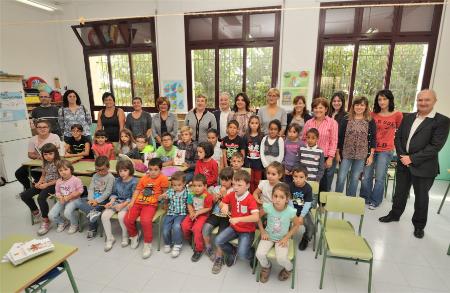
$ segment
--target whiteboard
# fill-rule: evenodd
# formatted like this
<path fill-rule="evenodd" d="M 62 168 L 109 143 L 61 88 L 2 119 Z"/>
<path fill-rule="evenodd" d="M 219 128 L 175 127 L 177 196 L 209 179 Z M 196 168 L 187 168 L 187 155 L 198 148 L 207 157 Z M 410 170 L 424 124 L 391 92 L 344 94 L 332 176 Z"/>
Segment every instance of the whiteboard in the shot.
<path fill-rule="evenodd" d="M 3 75 L 0 79 L 0 143 L 32 137 L 26 104 L 25 102 L 23 88 L 21 78 L 4 78 Z"/>

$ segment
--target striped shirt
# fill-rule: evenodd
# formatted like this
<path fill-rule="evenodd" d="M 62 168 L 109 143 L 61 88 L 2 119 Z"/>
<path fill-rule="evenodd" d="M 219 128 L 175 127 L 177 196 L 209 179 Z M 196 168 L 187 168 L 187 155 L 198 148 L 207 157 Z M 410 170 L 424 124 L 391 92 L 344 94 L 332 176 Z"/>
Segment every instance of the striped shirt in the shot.
<path fill-rule="evenodd" d="M 300 149 L 300 161 L 301 165 L 305 166 L 308 171 L 308 180 L 315 181 L 320 181 L 324 173 L 324 154 L 322 150 L 317 145 L 312 147 L 306 146 L 302 146 Z"/>
<path fill-rule="evenodd" d="M 336 121 L 330 117 L 326 116 L 324 120 L 319 124 L 315 118 L 308 120 L 305 124 L 302 135 L 302 139 L 306 144 L 306 134 L 309 129 L 314 128 L 318 130 L 319 134 L 319 138 L 317 143 L 318 147 L 323 150 L 324 157 L 328 158 L 329 157 L 334 158 L 336 152 L 338 140 L 338 125 Z"/>

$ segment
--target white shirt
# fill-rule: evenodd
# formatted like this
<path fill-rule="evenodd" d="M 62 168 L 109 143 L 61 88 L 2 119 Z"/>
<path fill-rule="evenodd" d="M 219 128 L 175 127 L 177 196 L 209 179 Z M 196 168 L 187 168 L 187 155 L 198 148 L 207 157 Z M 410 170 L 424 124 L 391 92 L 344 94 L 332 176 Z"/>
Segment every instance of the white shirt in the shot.
<path fill-rule="evenodd" d="M 227 132 L 226 132 L 228 120 L 228 115 L 230 114 L 231 110 L 229 109 L 225 111 L 222 111 L 221 109 L 220 115 L 220 119 L 219 121 L 220 125 L 219 124 L 221 137 L 222 138 L 226 136 L 227 136 Z"/>
<path fill-rule="evenodd" d="M 219 167 L 220 165 L 221 159 L 223 155 L 222 148 L 221 150 L 220 144 L 221 146 L 220 142 L 216 142 L 216 145 L 214 147 L 214 151 L 213 158 L 218 164 Z"/>
<path fill-rule="evenodd" d="M 260 180 L 258 187 L 261 191 L 261 193 L 260 198 L 263 203 L 272 203 L 272 191 L 274 186 L 270 185 L 269 181 L 267 180 Z"/>
<path fill-rule="evenodd" d="M 413 136 L 417 129 L 423 121 L 427 118 L 434 118 L 436 113 L 436 111 L 431 111 L 428 115 L 424 116 L 419 116 L 419 113 L 416 114 L 416 117 L 411 127 L 411 128 L 407 142 L 406 147 L 406 151 L 409 152 L 409 148 L 410 142 Z"/>

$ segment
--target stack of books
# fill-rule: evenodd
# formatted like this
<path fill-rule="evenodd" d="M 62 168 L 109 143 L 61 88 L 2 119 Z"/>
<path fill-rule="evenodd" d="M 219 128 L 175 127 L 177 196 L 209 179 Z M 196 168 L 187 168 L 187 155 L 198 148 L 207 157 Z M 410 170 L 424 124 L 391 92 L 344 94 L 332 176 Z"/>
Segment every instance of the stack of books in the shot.
<path fill-rule="evenodd" d="M 34 239 L 27 242 L 21 243 L 14 243 L 11 248 L 6 255 L 9 260 L 12 264 L 16 266 L 38 256 L 54 250 L 55 247 L 48 237 L 41 239 Z"/>

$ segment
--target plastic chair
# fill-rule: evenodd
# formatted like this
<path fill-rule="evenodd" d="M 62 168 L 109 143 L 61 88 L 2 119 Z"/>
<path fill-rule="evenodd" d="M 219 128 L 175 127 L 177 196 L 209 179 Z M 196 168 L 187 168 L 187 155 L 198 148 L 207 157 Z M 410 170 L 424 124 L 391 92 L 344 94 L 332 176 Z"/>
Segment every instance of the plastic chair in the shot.
<path fill-rule="evenodd" d="M 440 204 L 439 208 L 437 212 L 437 214 L 440 214 L 442 208 L 444 203 L 446 200 L 447 195 L 450 189 L 450 181 L 449 183 L 443 198 Z M 450 168 L 448 171 L 449 175 L 450 173 Z"/>
<path fill-rule="evenodd" d="M 313 200 L 310 211 L 312 217 L 314 222 L 313 241 L 313 251 L 315 251 L 316 245 L 317 224 L 318 220 L 317 204 L 319 195 L 319 182 L 315 181 L 307 181 L 310 186 L 311 186 L 313 195 Z"/>
<path fill-rule="evenodd" d="M 324 247 L 323 262 L 322 266 L 320 284 L 319 288 L 322 289 L 325 267 L 327 258 L 333 258 L 353 261 L 369 263 L 369 271 L 368 292 L 371 292 L 372 271 L 373 261 L 373 253 L 367 241 L 361 236 L 361 232 L 365 208 L 365 202 L 363 198 L 355 197 L 329 196 L 327 200 L 327 204 L 325 208 L 324 223 L 325 228 L 324 237 Z M 329 223 L 328 212 L 341 212 L 360 216 L 360 221 L 357 235 L 348 231 L 339 231 L 331 229 L 326 229 Z"/>

